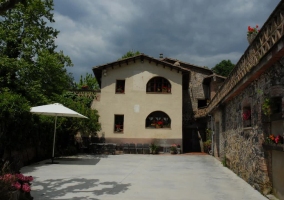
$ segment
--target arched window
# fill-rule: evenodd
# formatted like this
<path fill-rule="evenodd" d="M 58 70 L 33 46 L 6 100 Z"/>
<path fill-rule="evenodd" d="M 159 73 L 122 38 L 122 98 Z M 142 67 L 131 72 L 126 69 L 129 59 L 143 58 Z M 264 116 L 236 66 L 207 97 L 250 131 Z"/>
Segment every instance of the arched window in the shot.
<path fill-rule="evenodd" d="M 166 79 L 162 77 L 155 77 L 151 79 L 150 79 L 147 84 L 146 89 L 147 93 L 171 93 L 171 86 L 170 82 Z"/>
<path fill-rule="evenodd" d="M 161 111 L 155 111 L 148 115 L 145 121 L 145 127 L 148 128 L 171 128 L 171 120 L 169 116 L 165 113 Z"/>

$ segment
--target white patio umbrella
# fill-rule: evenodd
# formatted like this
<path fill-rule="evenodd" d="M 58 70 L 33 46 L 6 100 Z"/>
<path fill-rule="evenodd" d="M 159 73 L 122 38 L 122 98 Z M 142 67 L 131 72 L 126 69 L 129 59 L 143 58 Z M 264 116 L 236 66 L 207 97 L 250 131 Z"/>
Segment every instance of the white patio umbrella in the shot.
<path fill-rule="evenodd" d="M 30 111 L 32 113 L 40 115 L 55 116 L 54 132 L 53 145 L 52 158 L 52 162 L 53 164 L 54 156 L 55 143 L 56 131 L 57 118 L 58 116 L 67 117 L 72 117 L 83 118 L 87 118 L 87 117 L 76 112 L 58 103 L 54 103 L 54 104 L 43 105 L 43 106 L 32 107 Z"/>

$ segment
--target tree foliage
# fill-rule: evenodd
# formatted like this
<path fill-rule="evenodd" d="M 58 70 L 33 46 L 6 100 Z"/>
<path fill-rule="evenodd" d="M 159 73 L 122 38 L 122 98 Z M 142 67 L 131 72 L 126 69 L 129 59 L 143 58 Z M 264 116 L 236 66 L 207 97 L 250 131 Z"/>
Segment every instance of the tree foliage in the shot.
<path fill-rule="evenodd" d="M 52 136 L 54 125 L 54 117 L 31 115 L 29 107 L 57 102 L 61 103 L 68 107 L 89 117 L 90 120 L 71 118 L 60 118 L 62 130 L 59 127 L 59 132 L 66 130 L 71 132 L 80 129 L 84 129 L 87 131 L 95 131 L 100 128 L 97 122 L 98 116 L 96 112 L 90 109 L 90 99 L 74 98 L 66 96 L 66 92 L 72 84 L 72 77 L 66 72 L 66 67 L 73 65 L 69 57 L 64 55 L 62 51 L 56 51 L 55 39 L 60 32 L 47 25 L 54 22 L 52 11 L 53 9 L 53 0 L 25 0 L 26 4 L 16 4 L 14 8 L 3 14 L 0 19 L 0 155 L 7 151 L 24 149 L 30 146 L 36 147 L 40 153 L 45 149 L 51 156 L 52 142 Z"/>
<path fill-rule="evenodd" d="M 6 13 L 0 23 L 0 88 L 8 88 L 13 91 L 22 95 L 33 104 L 47 103 L 49 99 L 54 97 L 54 94 L 61 94 L 70 84 L 70 78 L 66 72 L 66 66 L 71 66 L 72 63 L 69 57 L 64 55 L 63 52 L 55 52 L 56 46 L 54 42 L 59 32 L 51 27 L 47 26 L 47 23 L 54 23 L 53 16 L 51 12 L 53 9 L 53 2 L 49 0 L 45 1 L 37 0 L 29 0 L 26 6 L 17 3 L 16 8 Z"/>
<path fill-rule="evenodd" d="M 84 77 L 81 75 L 79 83 L 76 83 L 75 85 L 76 89 L 80 89 L 84 87 L 88 88 L 86 89 L 99 90 L 99 86 L 97 80 L 92 74 L 86 73 L 86 76 Z"/>
<path fill-rule="evenodd" d="M 217 74 L 223 76 L 227 77 L 234 67 L 235 65 L 230 62 L 232 61 L 228 60 L 222 60 L 221 62 L 215 65 L 216 66 L 212 68 L 212 71 Z"/>
<path fill-rule="evenodd" d="M 134 52 L 132 49 L 131 51 L 129 51 L 125 54 L 119 59 L 118 60 L 126 59 L 127 58 L 136 56 L 142 54 L 138 51 Z"/>
<path fill-rule="evenodd" d="M 66 130 L 72 133 L 76 133 L 78 131 L 87 135 L 91 134 L 95 135 L 97 131 L 101 129 L 100 124 L 98 121 L 99 116 L 97 111 L 95 110 L 90 109 L 90 105 L 94 98 L 91 94 L 91 96 L 79 96 L 71 92 L 67 92 L 62 95 L 57 97 L 59 102 L 60 102 L 69 108 L 75 110 L 81 114 L 87 117 L 88 117 L 88 119 L 76 118 L 64 118 L 60 119 L 65 122 L 62 124 L 63 130 Z"/>
<path fill-rule="evenodd" d="M 15 4 L 22 3 L 24 5 L 26 5 L 27 1 L 28 0 L 0 0 L 0 14 L 3 14 L 10 9 L 12 9 L 17 5 Z"/>

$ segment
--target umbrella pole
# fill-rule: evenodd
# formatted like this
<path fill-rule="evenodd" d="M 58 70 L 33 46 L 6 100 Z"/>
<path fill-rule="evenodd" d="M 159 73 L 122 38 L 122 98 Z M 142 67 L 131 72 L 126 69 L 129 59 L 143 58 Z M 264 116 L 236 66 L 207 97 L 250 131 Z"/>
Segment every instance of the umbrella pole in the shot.
<path fill-rule="evenodd" d="M 55 116 L 55 120 L 54 131 L 53 146 L 52 157 L 52 164 L 54 160 L 54 153 L 55 145 L 56 131 L 57 117 L 58 116 Z"/>

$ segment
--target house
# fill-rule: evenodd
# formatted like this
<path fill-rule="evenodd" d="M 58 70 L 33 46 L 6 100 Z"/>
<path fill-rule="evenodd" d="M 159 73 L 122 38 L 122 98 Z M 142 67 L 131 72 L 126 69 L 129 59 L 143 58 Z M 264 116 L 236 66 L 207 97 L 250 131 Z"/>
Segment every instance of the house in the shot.
<path fill-rule="evenodd" d="M 91 108 L 98 110 L 102 129 L 101 133 L 105 138 L 107 142 L 122 143 L 150 143 L 154 142 L 161 145 L 181 144 L 183 152 L 200 151 L 197 129 L 204 139 L 205 135 L 206 121 L 197 122 L 193 117 L 198 108 L 206 106 L 211 96 L 209 91 L 211 78 L 224 79 L 214 75 L 210 69 L 168 58 L 154 58 L 143 54 L 92 68 L 101 89 Z"/>

